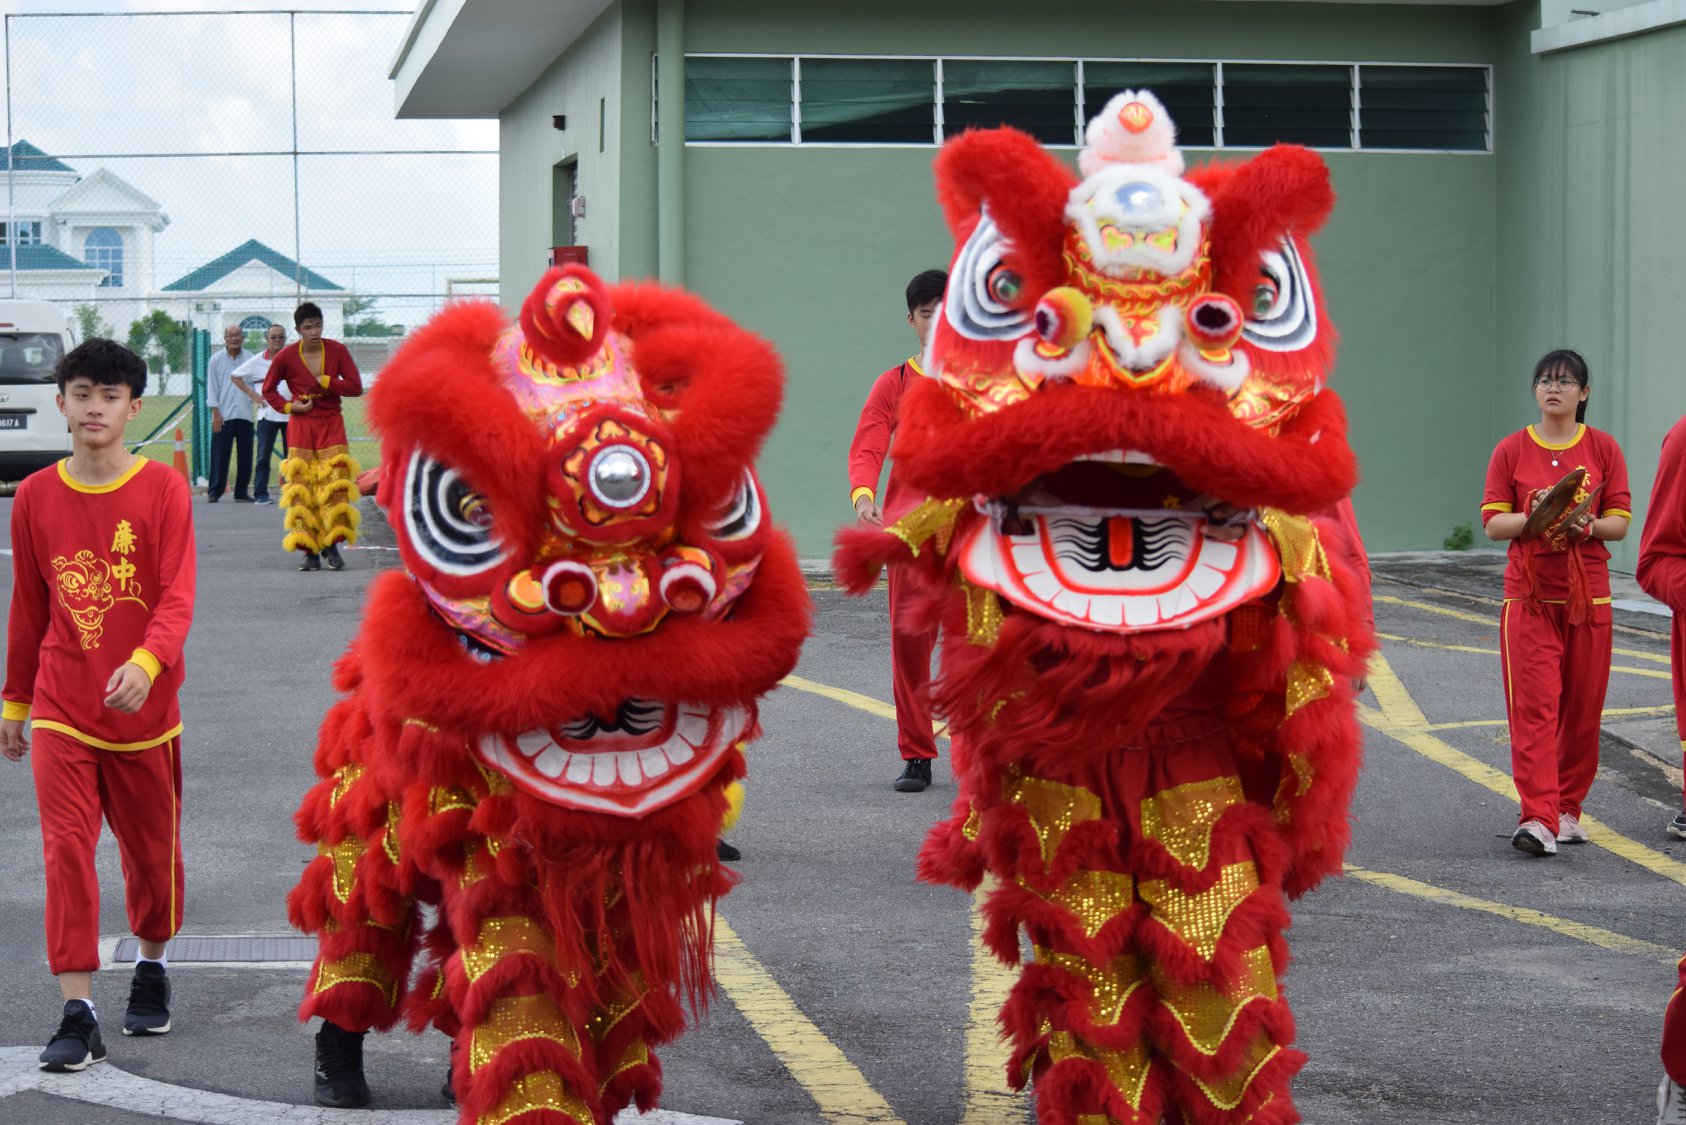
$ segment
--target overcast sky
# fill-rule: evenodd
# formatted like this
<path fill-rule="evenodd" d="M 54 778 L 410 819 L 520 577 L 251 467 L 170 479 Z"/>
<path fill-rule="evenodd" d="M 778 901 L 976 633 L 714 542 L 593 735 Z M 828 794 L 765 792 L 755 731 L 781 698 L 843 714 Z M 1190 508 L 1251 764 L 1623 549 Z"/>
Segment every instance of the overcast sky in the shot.
<path fill-rule="evenodd" d="M 329 153 L 301 157 L 298 189 L 303 263 L 349 289 L 392 292 L 441 288 L 445 278 L 496 273 L 496 157 L 463 152 L 496 153 L 497 125 L 490 121 L 396 121 L 389 69 L 413 8 L 364 0 L 238 0 L 251 15 L 134 14 L 205 11 L 206 0 L 61 0 L 55 3 L 0 0 L 8 16 L 11 137 L 34 144 L 86 174 L 104 166 L 162 205 L 171 223 L 157 238 L 157 284 L 164 285 L 252 237 L 292 257 L 294 183 L 291 155 L 244 156 L 237 153 L 290 153 L 293 146 L 288 24 L 297 32 L 299 150 Z M 394 150 L 447 150 L 451 155 L 375 155 Z M 306 12 L 290 21 L 286 9 Z"/>

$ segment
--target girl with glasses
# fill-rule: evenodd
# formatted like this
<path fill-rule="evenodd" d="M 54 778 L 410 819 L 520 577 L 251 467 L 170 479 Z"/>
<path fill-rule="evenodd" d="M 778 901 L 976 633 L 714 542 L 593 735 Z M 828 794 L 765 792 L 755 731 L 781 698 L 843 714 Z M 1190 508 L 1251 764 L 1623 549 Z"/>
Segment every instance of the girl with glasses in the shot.
<path fill-rule="evenodd" d="M 1607 542 L 1624 539 L 1631 519 L 1627 466 L 1613 437 L 1584 424 L 1589 375 L 1585 359 L 1570 349 L 1548 352 L 1534 368 L 1533 390 L 1540 420 L 1498 442 L 1488 468 L 1481 512 L 1488 539 L 1509 542 L 1499 637 L 1515 783 L 1522 802 L 1519 823 L 1510 841 L 1517 849 L 1534 856 L 1554 856 L 1557 844 L 1580 844 L 1588 839 L 1578 820 L 1598 766 L 1600 719 L 1608 681 L 1613 640 Z M 1576 469 L 1584 470 L 1584 479 L 1552 490 Z"/>

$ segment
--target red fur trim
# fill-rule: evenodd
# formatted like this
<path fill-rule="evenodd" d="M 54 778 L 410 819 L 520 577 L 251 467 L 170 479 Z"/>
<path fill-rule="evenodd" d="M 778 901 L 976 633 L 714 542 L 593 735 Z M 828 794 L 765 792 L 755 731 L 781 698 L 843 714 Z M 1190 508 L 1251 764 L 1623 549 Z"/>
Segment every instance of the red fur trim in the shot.
<path fill-rule="evenodd" d="M 1012 495 L 1033 478 L 1099 449 L 1124 448 L 1146 451 L 1194 490 L 1248 505 L 1301 513 L 1317 512 L 1344 497 L 1356 481 L 1356 462 L 1345 441 L 1346 422 L 1342 405 L 1331 391 L 1307 401 L 1276 438 L 1235 420 L 1217 391 L 1167 395 L 1106 390 L 1067 383 L 1050 384 L 1022 403 L 975 419 L 966 414 L 939 382 L 921 379 L 903 395 L 892 453 L 905 484 L 912 490 L 939 498 Z"/>
<path fill-rule="evenodd" d="M 610 327 L 611 311 L 604 283 L 591 270 L 573 264 L 546 272 L 524 301 L 518 318 L 525 342 L 536 354 L 560 367 L 583 363 L 602 348 Z M 583 337 L 568 319 L 568 313 L 576 305 L 582 305 L 592 313 L 591 330 Z M 564 294 L 554 292 L 564 281 L 584 284 L 584 292 Z"/>
<path fill-rule="evenodd" d="M 1008 263 L 1022 275 L 1027 303 L 1064 281 L 1062 251 L 1067 197 L 1078 181 L 1071 171 L 1028 135 L 1009 127 L 982 131 L 968 131 L 943 145 L 934 164 L 939 200 L 957 244 L 963 243 L 976 225 L 984 205 L 1010 245 Z"/>
<path fill-rule="evenodd" d="M 1285 233 L 1310 236 L 1322 228 L 1335 202 L 1328 167 L 1319 155 L 1299 145 L 1279 144 L 1243 163 L 1211 163 L 1190 171 L 1187 178 L 1205 191 L 1212 203 L 1211 254 L 1218 269 L 1214 287 L 1225 292 L 1250 291 L 1257 279 L 1257 265 L 1263 252 L 1276 248 Z"/>
<path fill-rule="evenodd" d="M 480 1070 L 458 1069 L 453 1077 L 463 1122 L 473 1122 L 492 1112 L 508 1093 L 512 1085 L 527 1075 L 548 1070 L 559 1074 L 568 1090 L 582 1101 L 591 1112 L 591 1118 L 582 1120 L 558 1111 L 531 1113 L 509 1119 L 512 1125 L 609 1125 L 612 1115 L 605 1113 L 597 1095 L 595 1078 L 581 1060 L 553 1041 L 541 1039 L 522 1039 L 502 1047 Z"/>
<path fill-rule="evenodd" d="M 1077 1125 L 1084 1116 L 1100 1114 L 1118 1125 L 1158 1125 L 1165 1105 L 1163 1064 L 1153 1065 L 1144 1087 L 1141 1110 L 1134 1110 L 1113 1085 L 1104 1067 L 1097 1061 L 1081 1058 L 1070 1058 L 1050 1065 L 1036 1076 L 1037 1118 L 1039 1125 Z"/>
<path fill-rule="evenodd" d="M 1214 1106 L 1192 1078 L 1174 1068 L 1166 1068 L 1171 1103 L 1179 1106 L 1193 1125 L 1292 1125 L 1301 1119 L 1294 1108 L 1289 1088 L 1291 1080 L 1308 1059 L 1301 1051 L 1283 1048 L 1254 1075 L 1240 1102 L 1233 1110 Z"/>

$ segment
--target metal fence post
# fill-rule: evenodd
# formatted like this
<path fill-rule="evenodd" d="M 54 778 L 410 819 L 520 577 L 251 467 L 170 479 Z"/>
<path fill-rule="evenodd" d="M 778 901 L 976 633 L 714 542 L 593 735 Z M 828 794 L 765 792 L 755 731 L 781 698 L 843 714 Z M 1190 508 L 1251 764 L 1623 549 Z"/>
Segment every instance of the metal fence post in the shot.
<path fill-rule="evenodd" d="M 194 437 L 191 464 L 194 481 L 208 478 L 208 465 L 212 436 L 210 411 L 207 406 L 206 393 L 208 361 L 210 356 L 210 334 L 208 330 L 190 327 L 190 360 L 193 431 Z"/>

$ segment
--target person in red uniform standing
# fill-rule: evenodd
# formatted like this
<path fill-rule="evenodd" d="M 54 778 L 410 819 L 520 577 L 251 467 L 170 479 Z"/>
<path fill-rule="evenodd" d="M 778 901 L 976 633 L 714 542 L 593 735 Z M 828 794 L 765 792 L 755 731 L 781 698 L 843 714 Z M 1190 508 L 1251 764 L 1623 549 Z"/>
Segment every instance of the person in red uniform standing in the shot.
<path fill-rule="evenodd" d="M 893 785 L 898 792 L 921 792 L 932 783 L 932 761 L 937 757 L 930 697 L 930 667 L 937 636 L 936 628 L 921 628 L 913 624 L 909 604 L 912 579 L 899 567 L 891 565 L 888 578 L 893 692 L 898 728 L 898 747 L 905 766 Z M 877 377 L 860 415 L 849 452 L 849 479 L 857 523 L 874 526 L 893 525 L 921 500 L 902 486 L 892 465 L 880 505 L 877 490 L 895 430 L 900 399 L 911 379 L 924 376 L 917 354 Z M 923 351 L 946 287 L 947 273 L 929 269 L 915 276 L 906 287 L 907 318 Z"/>
<path fill-rule="evenodd" d="M 1578 844 L 1588 839 L 1578 820 L 1597 769 L 1601 713 L 1608 681 L 1612 646 L 1612 625 L 1607 542 L 1625 538 L 1632 512 L 1625 460 L 1614 438 L 1583 423 L 1589 391 L 1587 366 L 1580 355 L 1567 349 L 1550 352 L 1536 365 L 1533 387 L 1540 421 L 1499 441 L 1489 464 L 1481 512 L 1488 539 L 1510 542 L 1499 633 L 1514 780 L 1521 802 L 1519 824 L 1512 836 L 1513 847 L 1535 856 L 1555 855 L 1557 843 Z M 1572 507 L 1542 536 L 1524 534 L 1529 514 L 1553 486 L 1577 467 L 1587 470 Z"/>
<path fill-rule="evenodd" d="M 1671 665 L 1678 734 L 1686 751 L 1686 416 L 1679 420 L 1664 439 L 1641 542 L 1637 574 L 1642 590 L 1670 607 L 1674 614 L 1671 635 Z M 1680 982 L 1665 1011 L 1661 1054 L 1665 1072 L 1658 1094 L 1658 1125 L 1686 1125 L 1686 958 L 1679 964 Z M 1672 836 L 1686 840 L 1686 811 L 1675 816 L 1665 830 Z"/>
<path fill-rule="evenodd" d="M 348 349 L 338 341 L 323 338 L 323 312 L 314 302 L 305 302 L 294 311 L 295 326 L 301 336 L 297 345 L 282 349 L 274 358 L 263 384 L 263 397 L 273 409 L 288 416 L 287 442 L 290 453 L 281 466 L 283 483 L 280 504 L 286 510 L 284 548 L 305 552 L 300 571 L 318 571 L 324 561 L 334 571 L 345 567 L 338 545 L 355 543 L 359 515 L 356 509 L 358 465 L 350 455 L 341 399 L 362 395 L 362 379 Z M 290 400 L 279 392 L 283 384 L 290 390 Z"/>
<path fill-rule="evenodd" d="M 166 944 L 180 926 L 184 891 L 179 832 L 181 787 L 179 690 L 183 680 L 183 649 L 192 618 L 195 568 L 190 496 L 183 478 L 167 466 L 131 454 L 122 443 L 125 426 L 139 413 L 147 370 L 143 360 L 111 340 L 94 338 L 71 350 L 57 366 L 58 404 L 72 431 L 72 456 L 27 478 L 16 492 L 10 525 L 14 572 L 0 731 L 0 753 L 15 763 L 31 755 L 44 846 L 46 955 L 65 1002 L 61 1024 L 39 1057 L 44 1071 L 74 1071 L 106 1058 L 91 993 L 91 973 L 99 967 L 99 891 L 94 857 L 102 816 L 114 832 L 121 853 L 129 924 L 141 943 L 122 1031 L 131 1036 L 170 1031 Z"/>

